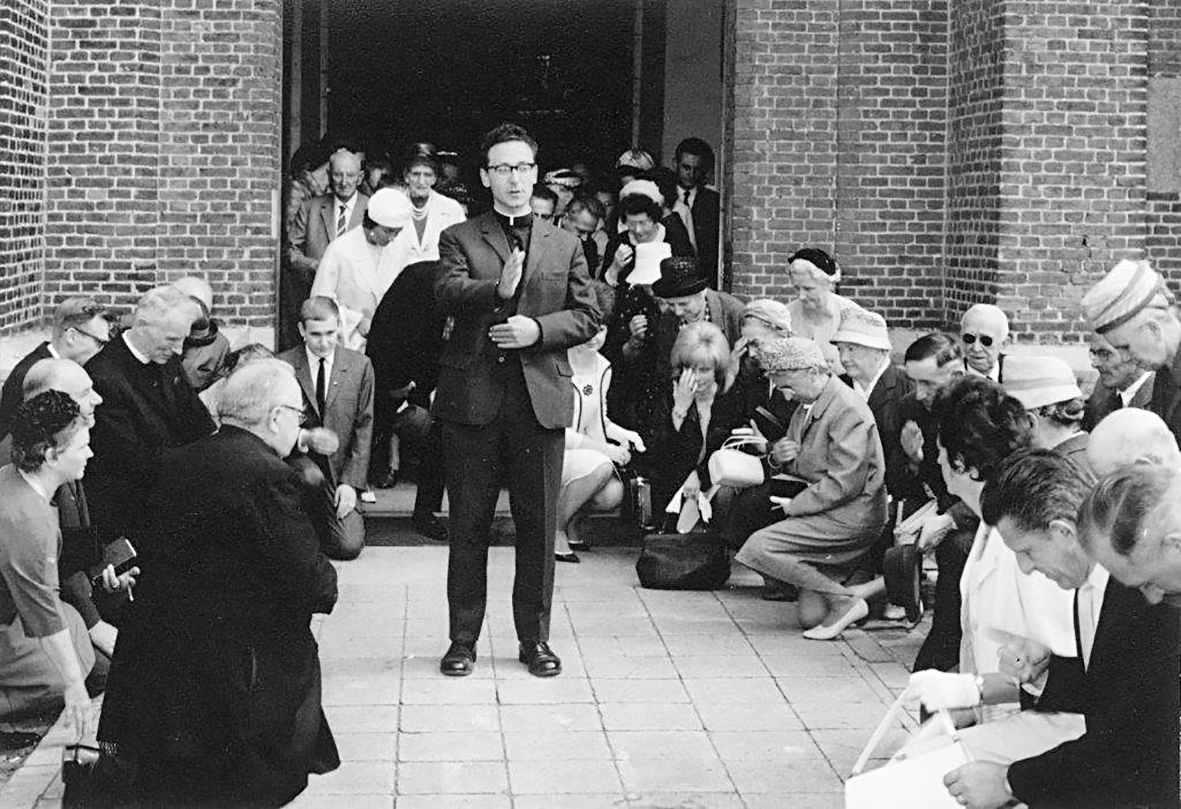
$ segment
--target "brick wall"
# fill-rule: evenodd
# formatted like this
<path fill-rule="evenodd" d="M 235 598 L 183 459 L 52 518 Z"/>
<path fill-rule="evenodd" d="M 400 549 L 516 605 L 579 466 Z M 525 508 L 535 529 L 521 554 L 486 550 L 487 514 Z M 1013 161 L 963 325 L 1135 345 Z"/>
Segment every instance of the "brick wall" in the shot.
<path fill-rule="evenodd" d="M 1143 255 L 1147 217 L 1146 189 L 1148 4 L 1114 0 L 1084 3 L 1031 0 L 1005 3 L 1004 96 L 1001 195 L 1001 240 L 997 250 L 1001 284 L 997 303 L 1008 311 L 1019 340 L 1059 339 L 1066 343 L 1084 341 L 1088 328 L 1079 315 L 1079 302 L 1084 291 L 1119 259 Z"/>
<path fill-rule="evenodd" d="M 841 0 L 839 21 L 837 93 L 836 255 L 849 279 L 841 291 L 882 314 L 893 325 L 923 328 L 940 325 L 944 224 L 947 110 L 948 0 Z"/>
<path fill-rule="evenodd" d="M 47 32 L 48 0 L 6 0 L 0 7 L 0 109 L 4 111 L 0 131 L 0 333 L 36 323 L 42 318 L 41 289 L 44 278 L 44 163 L 46 150 L 45 111 L 47 100 L 48 43 Z"/>
<path fill-rule="evenodd" d="M 833 253 L 843 269 L 843 293 L 882 312 L 894 326 L 925 326 L 937 319 L 938 294 L 943 246 L 944 146 L 946 126 L 947 0 L 836 0 L 803 4 L 770 0 L 737 0 L 731 3 L 732 93 L 733 119 L 727 190 L 732 197 L 732 288 L 738 295 L 788 295 L 787 259 L 799 246 L 818 246 Z"/>
<path fill-rule="evenodd" d="M 169 281 L 192 273 L 203 274 L 215 289 L 214 315 L 233 323 L 257 326 L 271 325 L 276 309 L 277 232 L 272 234 L 273 191 L 281 186 L 281 73 L 282 55 L 281 0 L 225 0 L 197 3 L 192 0 L 167 0 L 162 13 L 161 88 L 160 92 L 158 273 Z"/>
<path fill-rule="evenodd" d="M 958 321 L 959 314 L 975 303 L 994 301 L 998 282 L 997 248 L 1000 230 L 1001 131 L 1002 103 L 1000 86 L 1003 54 L 1003 18 L 994 0 L 959 0 L 951 19 L 949 35 L 949 90 L 946 273 L 943 288 L 947 326 Z"/>
<path fill-rule="evenodd" d="M 1146 252 L 1153 265 L 1168 277 L 1177 291 L 1181 291 L 1181 144 L 1181 130 L 1174 124 L 1170 130 L 1156 135 L 1166 142 L 1149 144 L 1150 149 L 1162 148 L 1170 151 L 1173 159 L 1164 161 L 1163 177 L 1151 178 L 1148 199 Z M 1153 3 L 1151 11 L 1148 50 L 1148 68 L 1150 100 L 1169 105 L 1175 110 L 1172 120 L 1181 120 L 1181 3 Z M 1155 100 L 1152 94 L 1161 94 Z"/>
<path fill-rule="evenodd" d="M 787 258 L 799 247 L 811 244 L 831 250 L 835 236 L 835 185 L 837 158 L 836 123 L 838 0 L 816 0 L 806 3 L 781 3 L 768 0 L 731 0 L 734 24 L 728 31 L 733 45 L 733 115 L 727 187 L 731 195 L 732 291 L 742 296 L 781 295 L 788 285 Z"/>
<path fill-rule="evenodd" d="M 215 315 L 232 324 L 267 326 L 273 319 L 277 240 L 272 233 L 272 209 L 280 174 L 280 128 L 281 6 L 279 0 L 152 0 L 114 3 L 53 0 L 49 129 L 46 303 L 85 291 L 116 307 L 129 306 L 143 289 L 188 274 L 204 274 L 215 287 Z"/>

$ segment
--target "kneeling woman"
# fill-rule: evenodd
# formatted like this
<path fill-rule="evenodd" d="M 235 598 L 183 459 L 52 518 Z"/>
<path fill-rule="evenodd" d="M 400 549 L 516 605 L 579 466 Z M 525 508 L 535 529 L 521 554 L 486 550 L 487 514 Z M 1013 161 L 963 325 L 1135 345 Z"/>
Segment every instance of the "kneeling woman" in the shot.
<path fill-rule="evenodd" d="M 801 479 L 806 486 L 795 497 L 771 497 L 787 518 L 752 534 L 737 555 L 736 560 L 766 576 L 795 585 L 800 591 L 800 614 L 807 638 L 821 640 L 836 638 L 848 625 L 868 615 L 868 604 L 840 582 L 869 551 L 885 525 L 887 517 L 883 453 L 873 415 L 859 395 L 832 374 L 819 346 L 812 340 L 794 337 L 765 342 L 760 348 L 760 362 L 776 386 L 788 389 L 801 406 L 793 413 L 786 438 L 794 443 L 795 454 L 779 470 Z M 808 615 L 817 612 L 818 621 Z"/>

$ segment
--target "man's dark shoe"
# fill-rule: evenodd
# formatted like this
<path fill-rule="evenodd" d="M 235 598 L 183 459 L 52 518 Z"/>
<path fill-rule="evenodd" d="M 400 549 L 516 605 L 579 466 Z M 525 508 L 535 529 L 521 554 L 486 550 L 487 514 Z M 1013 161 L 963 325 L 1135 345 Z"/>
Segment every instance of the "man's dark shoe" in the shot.
<path fill-rule="evenodd" d="M 561 674 L 561 660 L 549 647 L 547 643 L 539 641 L 525 641 L 520 643 L 519 654 L 519 661 L 527 665 L 530 674 L 539 677 L 547 677 Z"/>
<path fill-rule="evenodd" d="M 446 542 L 450 539 L 447 528 L 433 513 L 421 514 L 416 513 L 412 517 L 412 525 L 416 532 L 433 540 L 441 542 Z"/>
<path fill-rule="evenodd" d="M 473 647 L 464 643 L 452 642 L 440 663 L 440 670 L 442 674 L 449 676 L 466 676 L 471 674 L 474 669 L 474 665 L 476 658 L 476 653 Z"/>

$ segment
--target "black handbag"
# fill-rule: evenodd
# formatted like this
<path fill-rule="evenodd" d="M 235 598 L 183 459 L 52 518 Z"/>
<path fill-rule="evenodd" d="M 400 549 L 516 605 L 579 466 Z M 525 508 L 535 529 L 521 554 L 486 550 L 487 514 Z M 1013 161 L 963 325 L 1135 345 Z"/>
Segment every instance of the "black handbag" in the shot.
<path fill-rule="evenodd" d="M 644 537 L 641 552 L 636 564 L 636 570 L 641 586 L 650 589 L 689 590 L 713 590 L 724 586 L 730 575 L 730 561 L 726 541 L 717 531 L 706 529 L 682 533 L 654 533 Z"/>
<path fill-rule="evenodd" d="M 92 806 L 92 791 L 95 785 L 94 776 L 101 754 L 100 749 L 95 746 L 80 744 L 65 745 L 63 752 L 62 769 L 62 779 L 64 787 L 62 802 L 63 809 L 75 809 Z"/>
<path fill-rule="evenodd" d="M 617 468 L 617 472 L 624 485 L 624 496 L 621 506 L 620 516 L 625 523 L 641 529 L 650 530 L 653 526 L 653 514 L 651 498 L 651 485 L 650 480 L 633 467 L 628 465 Z"/>

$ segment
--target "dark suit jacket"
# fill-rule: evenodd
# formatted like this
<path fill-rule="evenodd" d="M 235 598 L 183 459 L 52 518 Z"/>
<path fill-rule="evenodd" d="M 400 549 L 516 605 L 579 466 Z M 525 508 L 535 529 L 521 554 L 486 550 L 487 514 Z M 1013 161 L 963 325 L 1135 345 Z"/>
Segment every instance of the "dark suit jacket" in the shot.
<path fill-rule="evenodd" d="M 1083 429 L 1089 432 L 1105 417 L 1116 410 L 1125 407 L 1117 391 L 1108 388 L 1100 381 L 1096 381 L 1095 386 L 1087 402 L 1083 425 Z M 1128 406 L 1135 408 L 1149 409 L 1152 400 L 1155 377 L 1151 375 L 1134 395 Z"/>
<path fill-rule="evenodd" d="M 408 398 L 415 404 L 429 409 L 429 394 L 436 387 L 444 321 L 435 304 L 434 285 L 438 270 L 438 262 L 420 262 L 408 266 L 401 272 L 379 304 L 373 318 L 365 351 L 372 364 L 375 377 L 375 417 L 379 423 L 388 424 L 406 397 L 392 395 L 414 382 L 415 388 Z"/>
<path fill-rule="evenodd" d="M 904 457 L 901 449 L 900 436 L 903 420 L 901 405 L 905 397 L 913 391 L 913 384 L 907 376 L 891 363 L 882 374 L 870 395 L 867 402 L 876 422 L 886 461 L 886 485 L 889 492 L 896 497 L 895 490 L 904 491 L 908 487 L 904 480 L 909 470 L 896 466 L 897 459 Z M 847 375 L 841 375 L 840 379 L 853 389 L 853 380 Z"/>
<path fill-rule="evenodd" d="M 11 424 L 19 406 L 23 401 L 23 383 L 29 369 L 37 362 L 43 359 L 52 358 L 48 342 L 44 342 L 20 360 L 13 368 L 3 385 L 3 389 L 0 393 L 0 439 L 4 438 L 11 432 Z"/>
<path fill-rule="evenodd" d="M 326 459 L 332 486 L 347 484 L 358 490 L 366 487 L 371 446 L 374 405 L 374 373 L 372 364 L 364 354 L 338 346 L 335 351 L 325 402 L 325 412 L 321 413 L 316 407 L 315 372 L 309 368 L 306 349 L 302 345 L 279 354 L 279 358 L 293 366 L 302 391 L 310 426 L 322 426 L 336 433 L 340 442 L 337 451 Z"/>
<path fill-rule="evenodd" d="M 1033 806 L 1078 809 L 1140 806 L 1177 807 L 1178 799 L 1179 678 L 1181 674 L 1179 627 L 1181 613 L 1167 605 L 1150 606 L 1139 591 L 1122 585 L 1112 577 L 1107 585 L 1088 669 L 1083 673 L 1081 658 L 1055 658 L 1038 708 L 1046 710 L 1081 710 L 1086 720 L 1086 734 L 1038 756 L 1013 763 L 1008 770 L 1009 783 L 1017 798 Z"/>
<path fill-rule="evenodd" d="M 720 196 L 718 192 L 703 186 L 698 186 L 691 208 L 697 247 L 697 252 L 702 270 L 710 281 L 711 285 L 715 285 L 718 266 L 719 229 L 720 217 Z"/>
<path fill-rule="evenodd" d="M 327 247 L 336 236 L 335 207 L 336 197 L 328 193 L 303 202 L 293 220 L 288 237 L 288 265 L 304 273 L 309 284 L 313 279 L 319 262 Z M 360 225 L 363 221 L 369 197 L 359 192 L 348 225 L 349 230 Z"/>
<path fill-rule="evenodd" d="M 98 354 L 87 363 L 87 370 L 103 402 L 95 411 L 96 424 L 91 432 L 91 446 L 95 455 L 88 465 L 86 481 L 91 517 L 102 541 L 107 542 L 125 534 L 130 536 L 142 518 L 156 507 L 145 499 L 155 482 L 164 449 L 182 446 L 214 432 L 216 428 L 207 409 L 184 377 L 179 358 L 173 355 L 165 365 L 140 363 L 131 353 L 123 337 L 118 335 Z"/>
<path fill-rule="evenodd" d="M 492 422 L 501 407 L 504 375 L 496 370 L 506 362 L 520 361 L 536 419 L 546 429 L 565 429 L 574 415 L 566 348 L 588 341 L 598 329 L 600 314 L 578 238 L 541 220 L 534 221 L 524 271 L 514 300 L 502 301 L 496 291 L 502 268 L 510 255 L 508 241 L 493 211 L 444 229 L 440 237 L 440 271 L 434 288 L 441 312 L 454 317 L 454 327 L 442 351 L 434 411 L 438 418 L 469 425 L 483 425 Z M 487 337 L 490 325 L 504 321 L 514 312 L 535 319 L 542 330 L 539 342 L 523 350 L 502 351 Z"/>
<path fill-rule="evenodd" d="M 144 764 L 167 768 L 167 762 L 194 757 L 207 768 L 193 800 L 204 805 L 281 805 L 306 787 L 308 772 L 328 772 L 340 763 L 320 705 L 320 666 L 309 622 L 313 613 L 331 611 L 337 598 L 337 576 L 331 563 L 321 552 L 315 530 L 301 507 L 299 475 L 256 435 L 231 425 L 223 425 L 220 432 L 171 453 L 152 498 L 156 505 L 147 540 L 138 548 L 143 572 L 111 668 L 100 725 L 100 739 L 125 745 Z M 146 783 L 151 806 L 163 784 Z"/>
<path fill-rule="evenodd" d="M 1163 419 L 1181 443 L 1181 350 L 1177 354 L 1171 367 L 1158 369 L 1154 379 L 1153 391 L 1149 408 Z"/>

